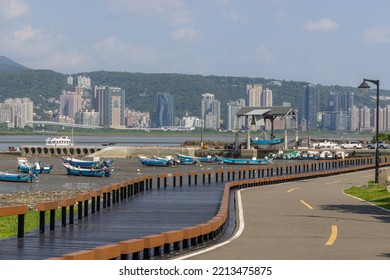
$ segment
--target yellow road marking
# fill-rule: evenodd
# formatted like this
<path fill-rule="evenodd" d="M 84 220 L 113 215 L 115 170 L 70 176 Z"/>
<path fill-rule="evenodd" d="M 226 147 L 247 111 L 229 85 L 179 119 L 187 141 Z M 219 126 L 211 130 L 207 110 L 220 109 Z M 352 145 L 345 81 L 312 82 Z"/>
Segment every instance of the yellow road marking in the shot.
<path fill-rule="evenodd" d="M 294 188 L 290 189 L 287 191 L 288 193 L 293 191 L 296 190 L 301 189 L 299 188 Z"/>
<path fill-rule="evenodd" d="M 306 207 L 310 209 L 314 209 L 314 208 L 304 201 L 302 200 L 299 201 L 306 206 Z"/>
<path fill-rule="evenodd" d="M 337 227 L 336 225 L 332 225 L 331 230 L 331 234 L 328 240 L 325 245 L 333 245 L 333 244 L 335 241 L 337 237 L 337 233 L 338 233 Z"/>

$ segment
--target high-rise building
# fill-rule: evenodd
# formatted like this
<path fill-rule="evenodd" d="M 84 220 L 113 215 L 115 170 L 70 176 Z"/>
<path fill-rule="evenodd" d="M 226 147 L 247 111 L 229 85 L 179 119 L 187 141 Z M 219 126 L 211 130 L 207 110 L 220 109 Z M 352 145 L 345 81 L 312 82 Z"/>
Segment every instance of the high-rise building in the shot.
<path fill-rule="evenodd" d="M 349 120 L 350 118 L 349 129 L 351 131 L 360 131 L 361 127 L 361 124 L 359 116 L 359 108 L 355 107 L 357 106 L 352 106 L 352 107 L 349 111 Z"/>
<path fill-rule="evenodd" d="M 204 122 L 204 127 L 218 130 L 220 127 L 220 101 L 219 101 L 215 99 L 214 94 L 208 93 L 204 93 L 206 94 L 202 94 L 201 109 L 202 118 Z"/>
<path fill-rule="evenodd" d="M 33 102 L 28 98 L 16 98 L 14 99 L 10 98 L 5 100 L 3 104 L 0 103 L 0 123 L 7 123 L 9 128 L 23 128 L 27 125 L 31 125 L 29 122 L 33 121 Z"/>
<path fill-rule="evenodd" d="M 242 118 L 238 118 L 236 114 L 238 114 L 237 113 L 241 107 L 245 107 L 245 100 L 243 99 L 239 99 L 239 100 L 227 103 L 226 109 L 225 112 L 225 129 L 228 130 L 236 130 L 241 129 L 244 125 L 244 119 Z"/>
<path fill-rule="evenodd" d="M 261 107 L 272 107 L 273 105 L 273 99 L 272 90 L 271 90 L 268 88 L 267 88 L 263 90 L 261 96 Z"/>
<path fill-rule="evenodd" d="M 306 128 L 313 129 L 317 128 L 317 116 L 320 111 L 319 106 L 320 102 L 320 97 L 319 90 L 314 86 L 310 84 L 308 84 L 304 87 L 303 92 L 302 108 L 299 110 L 303 113 L 300 116 L 300 124 L 305 123 Z"/>
<path fill-rule="evenodd" d="M 92 101 L 92 105 L 95 111 L 99 112 L 100 122 L 101 126 L 116 128 L 125 127 L 125 118 L 124 114 L 125 104 L 125 90 L 117 87 L 95 86 Z"/>
<path fill-rule="evenodd" d="M 83 99 L 82 98 L 82 93 L 72 92 L 63 90 L 61 95 L 60 98 L 60 106 L 59 111 L 60 115 L 69 117 L 74 118 L 77 112 L 81 111 Z"/>
<path fill-rule="evenodd" d="M 169 92 L 158 92 L 156 98 L 156 110 L 155 119 L 154 121 L 155 125 L 153 126 L 160 128 L 160 127 L 169 126 L 175 126 L 175 119 L 174 100 L 174 96 Z"/>
<path fill-rule="evenodd" d="M 261 97 L 263 88 L 262 84 L 247 84 L 246 89 L 246 96 L 247 98 L 246 103 L 248 107 L 261 107 Z"/>

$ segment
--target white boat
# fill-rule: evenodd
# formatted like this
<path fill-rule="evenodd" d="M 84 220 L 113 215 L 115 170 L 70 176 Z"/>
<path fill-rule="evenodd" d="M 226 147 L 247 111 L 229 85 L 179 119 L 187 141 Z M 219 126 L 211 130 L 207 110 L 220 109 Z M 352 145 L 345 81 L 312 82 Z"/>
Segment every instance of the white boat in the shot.
<path fill-rule="evenodd" d="M 61 136 L 58 138 L 47 138 L 46 141 L 46 145 L 51 146 L 73 146 L 74 144 L 72 140 L 67 136 Z"/>

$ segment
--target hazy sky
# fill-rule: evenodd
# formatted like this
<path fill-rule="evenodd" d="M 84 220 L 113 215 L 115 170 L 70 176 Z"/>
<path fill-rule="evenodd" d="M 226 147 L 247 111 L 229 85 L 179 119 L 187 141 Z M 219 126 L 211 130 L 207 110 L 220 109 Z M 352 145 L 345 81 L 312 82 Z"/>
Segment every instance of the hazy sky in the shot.
<path fill-rule="evenodd" d="M 28 67 L 36 69 L 50 69 L 66 74 L 99 70 L 157 73 L 176 73 L 227 76 L 239 76 L 300 81 L 326 85 L 358 86 L 363 78 L 380 79 L 382 89 L 390 89 L 390 1 L 386 0 L 224 0 L 55 0 L 0 0 L 0 54 Z"/>

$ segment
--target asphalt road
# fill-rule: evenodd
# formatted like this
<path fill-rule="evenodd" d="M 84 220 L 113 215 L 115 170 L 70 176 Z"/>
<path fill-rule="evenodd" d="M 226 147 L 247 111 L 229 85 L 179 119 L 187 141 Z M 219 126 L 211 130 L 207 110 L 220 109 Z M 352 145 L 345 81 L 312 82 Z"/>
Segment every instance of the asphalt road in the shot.
<path fill-rule="evenodd" d="M 242 190 L 238 195 L 242 198 L 241 220 L 236 235 L 217 248 L 208 248 L 206 252 L 188 255 L 181 258 L 201 260 L 322 260 L 374 260 L 390 258 L 390 212 L 354 198 L 343 193 L 343 189 L 358 185 L 362 185 L 373 178 L 373 170 L 366 171 L 308 180 L 265 186 Z"/>

